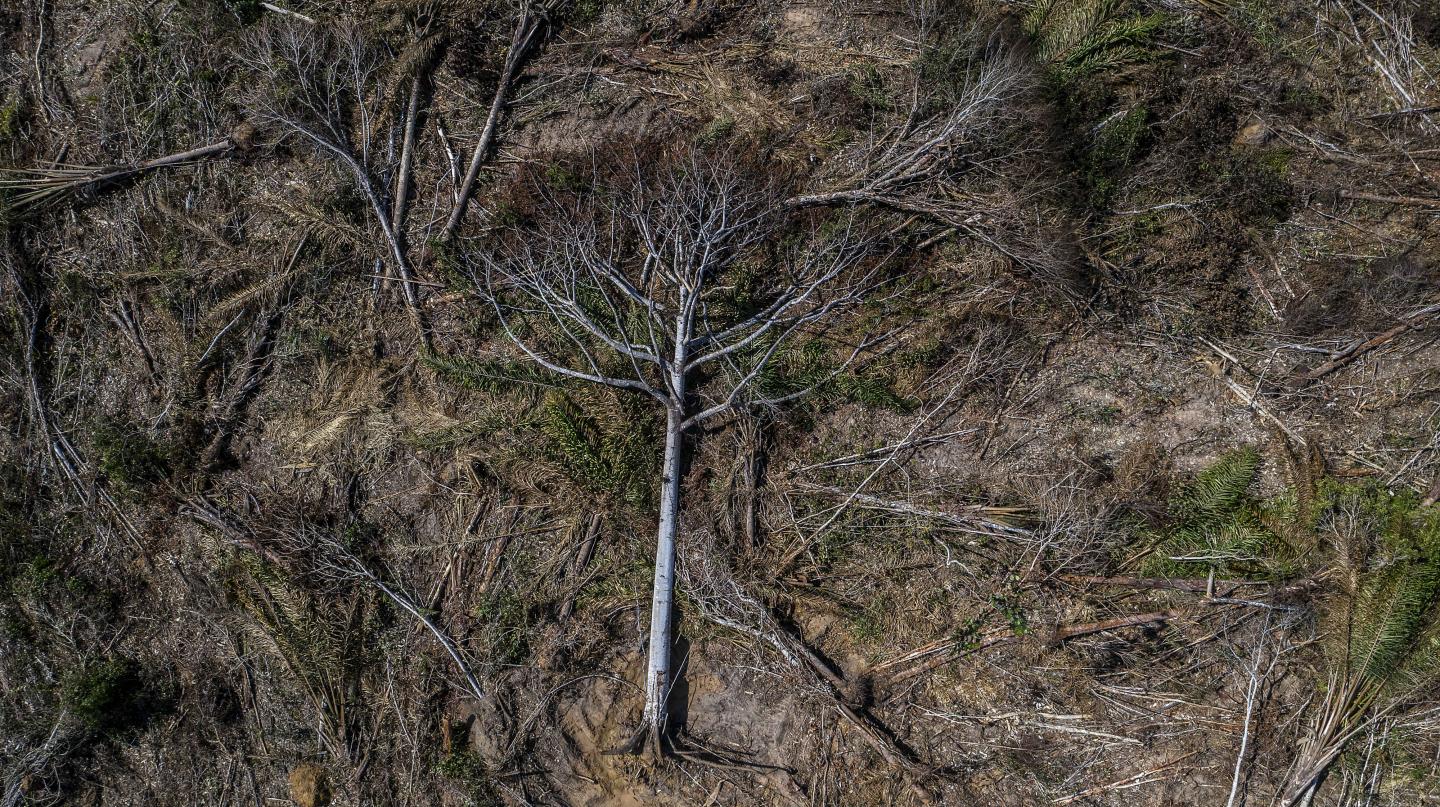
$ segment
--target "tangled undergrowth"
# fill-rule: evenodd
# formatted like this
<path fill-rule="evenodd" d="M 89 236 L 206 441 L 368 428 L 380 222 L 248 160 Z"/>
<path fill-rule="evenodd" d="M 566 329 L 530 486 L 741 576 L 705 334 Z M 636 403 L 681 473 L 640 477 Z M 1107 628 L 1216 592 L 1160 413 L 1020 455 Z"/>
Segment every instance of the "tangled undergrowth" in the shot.
<path fill-rule="evenodd" d="M 469 0 L 454 3 L 18 0 L 0 20 L 0 804 L 579 804 L 1414 805 L 1439 798 L 1440 409 L 1435 168 L 1440 156 L 1440 15 L 1418 0 L 966 0 Z"/>

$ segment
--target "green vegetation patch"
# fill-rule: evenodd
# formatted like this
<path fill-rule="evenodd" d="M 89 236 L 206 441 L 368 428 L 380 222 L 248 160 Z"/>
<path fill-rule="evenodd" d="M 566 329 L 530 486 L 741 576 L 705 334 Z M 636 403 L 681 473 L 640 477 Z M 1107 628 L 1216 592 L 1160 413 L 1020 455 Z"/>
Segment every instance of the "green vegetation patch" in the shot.
<path fill-rule="evenodd" d="M 1109 206 L 1119 186 L 1141 153 L 1150 112 L 1144 104 L 1127 110 L 1117 113 L 1099 126 L 1089 146 L 1080 156 L 1080 178 L 1089 206 L 1093 209 L 1104 209 Z"/>
<path fill-rule="evenodd" d="M 1158 544 L 1148 564 L 1151 573 L 1178 576 L 1197 576 L 1211 572 L 1230 575 L 1271 575 L 1280 573 L 1286 566 L 1281 559 L 1288 554 L 1282 540 L 1266 523 L 1266 506 L 1252 491 L 1260 466 L 1260 455 L 1253 448 L 1242 448 L 1226 454 L 1176 491 L 1169 500 L 1167 524 L 1154 536 Z"/>
<path fill-rule="evenodd" d="M 492 775 L 482 759 L 477 753 L 468 750 L 452 751 L 436 764 L 436 771 L 443 776 L 464 793 L 466 803 L 472 807 L 486 807 L 499 806 L 501 802 L 492 782 Z"/>
<path fill-rule="evenodd" d="M 648 506 L 653 494 L 653 480 L 660 463 L 658 430 L 648 401 L 629 396 L 605 396 L 589 389 L 572 394 L 556 393 L 548 396 L 543 406 L 540 429 L 551 457 L 575 483 L 592 492 L 612 496 L 637 508 Z M 601 397 L 616 397 L 613 406 L 606 406 Z"/>
<path fill-rule="evenodd" d="M 98 455 L 98 467 L 107 480 L 127 491 L 137 492 L 168 478 L 172 468 L 173 453 L 170 447 L 154 439 L 136 424 L 120 419 L 107 419 L 97 426 L 94 433 L 94 445 Z"/>
<path fill-rule="evenodd" d="M 68 676 L 61 686 L 60 699 L 63 707 L 93 731 L 104 733 L 112 733 L 142 724 L 146 718 L 140 665 L 132 659 L 108 658 L 87 662 Z"/>
<path fill-rule="evenodd" d="M 1157 53 L 1150 44 L 1167 20 L 1165 15 L 1157 13 L 1130 13 L 1128 0 L 1038 0 L 1032 3 L 1022 22 L 1023 28 L 1035 44 L 1037 58 L 1046 69 L 1047 77 L 1056 87 L 1064 87 L 1089 76 L 1116 71 L 1122 68 L 1156 58 Z"/>

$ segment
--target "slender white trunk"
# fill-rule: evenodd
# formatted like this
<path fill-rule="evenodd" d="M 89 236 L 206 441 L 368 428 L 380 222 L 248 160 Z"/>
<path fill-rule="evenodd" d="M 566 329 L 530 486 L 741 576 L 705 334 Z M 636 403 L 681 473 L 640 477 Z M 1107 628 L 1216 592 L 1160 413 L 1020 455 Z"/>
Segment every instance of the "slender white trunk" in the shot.
<path fill-rule="evenodd" d="M 673 403 L 667 410 L 666 437 L 653 589 L 646 691 L 645 724 L 652 742 L 658 741 L 666 733 L 668 716 L 666 703 L 670 687 L 670 662 L 673 597 L 675 573 L 675 542 L 678 529 L 681 477 L 683 408 Z"/>
<path fill-rule="evenodd" d="M 421 97 L 424 87 L 422 74 L 418 73 L 412 80 L 410 99 L 408 103 L 399 167 L 397 171 L 396 184 L 392 201 L 391 227 L 397 234 L 397 238 L 403 238 L 411 185 L 411 176 L 417 132 Z"/>
<path fill-rule="evenodd" d="M 449 240 L 459 227 L 473 193 L 481 169 L 495 139 L 500 115 L 507 101 L 520 61 L 538 29 L 535 19 L 528 9 L 523 11 L 513 35 L 512 40 L 481 135 L 474 149 L 470 164 L 458 190 L 455 204 L 443 230 L 442 240 Z"/>

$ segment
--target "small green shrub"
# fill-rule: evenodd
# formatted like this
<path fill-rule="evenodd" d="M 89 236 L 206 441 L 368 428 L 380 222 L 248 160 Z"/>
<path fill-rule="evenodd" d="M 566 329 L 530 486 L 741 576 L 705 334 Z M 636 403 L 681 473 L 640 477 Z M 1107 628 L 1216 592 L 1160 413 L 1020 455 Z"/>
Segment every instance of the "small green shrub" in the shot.
<path fill-rule="evenodd" d="M 703 147 L 710 147 L 722 142 L 729 138 L 736 128 L 736 119 L 731 115 L 726 114 L 713 119 L 697 137 L 697 142 Z"/>
<path fill-rule="evenodd" d="M 936 335 L 931 335 L 913 346 L 900 351 L 895 355 L 895 362 L 897 366 L 905 368 L 929 368 L 937 366 L 946 354 L 947 348 L 946 342 Z"/>
<path fill-rule="evenodd" d="M 885 596 L 877 595 L 863 608 L 852 612 L 850 619 L 850 633 L 858 641 L 864 643 L 880 642 L 888 634 L 887 615 L 891 605 Z"/>
<path fill-rule="evenodd" d="M 13 575 L 10 580 L 11 591 L 16 597 L 33 598 L 43 596 L 51 587 L 64 580 L 59 565 L 52 559 L 43 555 L 38 555 L 15 565 Z"/>
<path fill-rule="evenodd" d="M 1143 105 L 1138 105 L 1100 126 L 1081 158 L 1080 172 L 1081 182 L 1087 195 L 1087 202 L 1092 209 L 1102 210 L 1108 207 L 1117 189 L 1141 152 L 1150 111 Z"/>
<path fill-rule="evenodd" d="M 263 10 L 259 0 L 223 0 L 224 4 L 242 25 L 249 25 L 259 20 Z"/>
<path fill-rule="evenodd" d="M 488 658 L 491 663 L 502 664 L 517 664 L 529 656 L 530 611 L 524 600 L 512 590 L 503 589 L 490 599 L 479 604 L 473 610 L 473 616 L 486 626 L 488 637 Z"/>
<path fill-rule="evenodd" d="M 993 595 L 990 600 L 990 604 L 997 614 L 1002 617 L 1009 626 L 1013 634 L 1018 637 L 1024 637 L 1029 631 L 1028 617 L 1019 603 L 1017 598 L 1013 594 Z"/>
<path fill-rule="evenodd" d="M 1290 217 L 1292 202 L 1292 189 L 1287 178 L 1292 154 L 1284 149 L 1243 150 L 1232 155 L 1221 176 L 1226 186 L 1225 195 L 1234 211 L 1240 216 L 1272 223 L 1283 222 Z"/>
<path fill-rule="evenodd" d="M 781 348 L 755 381 L 757 390 L 763 397 L 778 397 L 812 389 L 811 400 L 823 403 L 856 403 L 871 408 L 885 408 L 900 412 L 910 411 L 914 404 L 897 393 L 893 387 L 893 378 L 881 369 L 863 371 L 848 369 L 838 372 L 831 347 L 821 340 L 811 341 Z"/>
<path fill-rule="evenodd" d="M 96 429 L 94 435 L 94 445 L 98 455 L 98 468 L 108 481 L 130 492 L 140 491 L 166 478 L 170 473 L 172 461 L 170 449 L 150 437 L 134 424 L 116 418 L 102 422 Z"/>
<path fill-rule="evenodd" d="M 577 27 L 584 27 L 592 24 L 600 18 L 609 2 L 605 0 L 577 0 L 571 6 L 567 21 L 571 25 Z"/>
<path fill-rule="evenodd" d="M 576 596 L 576 607 L 580 610 L 596 606 L 613 605 L 618 602 L 639 602 L 649 597 L 653 576 L 653 558 L 649 557 L 650 547 L 642 544 L 638 533 L 626 531 L 627 543 L 614 558 L 599 558 L 596 565 L 597 572 L 593 579 Z"/>
<path fill-rule="evenodd" d="M 530 221 L 530 212 L 528 208 L 509 198 L 498 198 L 490 204 L 488 210 L 491 221 L 496 228 L 507 230 L 512 229 L 519 229 L 528 225 Z"/>
<path fill-rule="evenodd" d="M 1260 466 L 1260 455 L 1252 448 L 1242 448 L 1226 454 L 1175 493 L 1168 504 L 1168 524 L 1158 533 L 1155 553 L 1148 565 L 1152 573 L 1188 576 L 1211 572 L 1244 575 L 1280 571 L 1283 542 L 1262 520 L 1263 503 L 1250 493 Z"/>
<path fill-rule="evenodd" d="M 922 101 L 924 114 L 940 114 L 948 106 L 959 102 L 973 81 L 976 64 L 975 55 L 977 47 L 972 30 L 957 17 L 949 25 L 943 23 L 935 28 L 931 38 L 922 48 L 914 63 L 914 68 L 920 83 L 927 91 L 928 98 Z"/>
<path fill-rule="evenodd" d="M 590 389 L 574 394 L 556 393 L 546 397 L 540 427 L 549 455 L 574 482 L 592 492 L 615 497 L 633 507 L 642 508 L 649 504 L 653 490 L 653 479 L 659 466 L 659 435 L 647 401 L 638 401 L 632 396 L 618 396 L 610 400 Z"/>
<path fill-rule="evenodd" d="M 1433 507 L 1421 507 L 1419 495 L 1407 489 L 1393 491 L 1375 482 L 1345 483 L 1324 479 L 1317 487 L 1315 504 L 1317 527 L 1325 526 L 1344 536 L 1337 544 L 1346 564 L 1357 569 L 1366 566 L 1382 566 L 1434 557 L 1440 560 L 1440 512 Z"/>
<path fill-rule="evenodd" d="M 557 161 L 546 166 L 543 172 L 543 178 L 546 184 L 554 190 L 566 192 L 580 192 L 586 190 L 590 187 L 590 180 L 578 171 L 563 162 Z"/>
<path fill-rule="evenodd" d="M 22 122 L 21 104 L 20 98 L 16 97 L 0 105 L 0 145 L 6 144 L 16 139 L 20 133 L 20 126 Z"/>
<path fill-rule="evenodd" d="M 726 269 L 720 281 L 714 284 L 715 293 L 713 307 L 713 315 L 717 323 L 738 322 L 760 311 L 767 301 L 764 292 L 765 267 L 760 260 L 742 259 Z"/>
<path fill-rule="evenodd" d="M 1278 53 L 1282 50 L 1283 40 L 1281 33 L 1281 23 L 1271 3 L 1266 0 L 1244 0 L 1234 5 L 1232 15 L 1238 22 L 1240 28 L 1248 32 L 1256 43 L 1264 49 L 1273 53 Z"/>
<path fill-rule="evenodd" d="M 985 621 L 979 616 L 972 616 L 961 622 L 959 626 L 952 631 L 951 640 L 961 649 L 967 651 L 978 649 L 980 645 L 980 631 Z"/>
<path fill-rule="evenodd" d="M 1166 21 L 1164 14 L 1125 14 L 1126 0 L 1034 0 L 1022 21 L 1023 28 L 1035 44 L 1037 57 L 1045 68 L 1047 76 L 1057 88 L 1063 88 L 1089 76 L 1116 71 L 1124 67 L 1156 58 L 1157 53 L 1150 44 Z"/>
<path fill-rule="evenodd" d="M 88 662 L 64 681 L 61 692 L 61 705 L 93 731 L 104 733 L 112 733 L 136 726 L 144 721 L 143 688 L 139 664 L 131 659 L 110 658 L 105 660 Z"/>
<path fill-rule="evenodd" d="M 882 112 L 890 110 L 893 105 L 889 89 L 882 73 L 874 65 L 864 65 L 851 73 L 847 90 L 851 97 L 867 112 Z"/>
<path fill-rule="evenodd" d="M 491 773 L 479 755 L 470 750 L 452 751 L 436 764 L 436 771 L 464 792 L 469 804 L 473 807 L 497 807 L 502 803 L 491 781 Z"/>
<path fill-rule="evenodd" d="M 1297 81 L 1286 86 L 1282 96 L 1281 109 L 1287 115 L 1298 117 L 1312 117 L 1317 116 L 1333 108 L 1333 103 L 1326 95 L 1307 83 Z"/>

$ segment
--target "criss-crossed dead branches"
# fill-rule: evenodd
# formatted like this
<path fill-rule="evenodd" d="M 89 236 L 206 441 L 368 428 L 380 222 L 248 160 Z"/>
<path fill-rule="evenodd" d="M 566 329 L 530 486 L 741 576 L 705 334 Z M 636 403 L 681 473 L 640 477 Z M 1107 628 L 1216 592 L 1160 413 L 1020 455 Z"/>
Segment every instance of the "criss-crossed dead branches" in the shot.
<path fill-rule="evenodd" d="M 414 269 L 386 187 L 378 172 L 379 85 L 384 62 L 382 55 L 355 24 L 341 23 L 324 27 L 282 18 L 267 22 L 256 31 L 243 59 L 255 78 L 256 86 L 249 103 L 257 121 L 303 141 L 342 167 L 352 178 L 382 236 L 401 285 L 405 304 L 425 349 L 432 345 L 430 328 L 419 298 Z"/>

